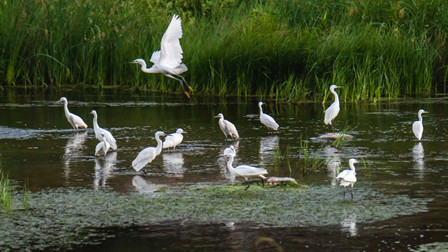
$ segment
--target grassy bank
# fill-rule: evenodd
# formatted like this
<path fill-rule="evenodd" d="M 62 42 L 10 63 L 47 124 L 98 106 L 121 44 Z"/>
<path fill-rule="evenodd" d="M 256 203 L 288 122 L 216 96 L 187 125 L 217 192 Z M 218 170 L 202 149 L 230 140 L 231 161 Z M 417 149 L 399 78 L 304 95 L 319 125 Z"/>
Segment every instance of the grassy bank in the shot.
<path fill-rule="evenodd" d="M 334 83 L 345 86 L 341 91 L 342 99 L 360 100 L 401 97 L 407 95 L 431 95 L 447 91 L 447 66 L 448 2 L 441 0 L 426 1 L 422 0 L 390 1 L 375 0 L 359 1 L 306 0 L 300 1 L 245 1 L 241 0 L 211 1 L 200 0 L 192 1 L 118 1 L 19 0 L 0 2 L 0 83 L 4 86 L 10 85 L 56 87 L 71 85 L 117 86 L 169 92 L 181 92 L 179 84 L 162 76 L 143 74 L 137 66 L 125 63 L 141 56 L 148 61 L 153 51 L 159 49 L 161 38 L 173 14 L 177 13 L 182 17 L 184 35 L 181 41 L 184 52 L 184 62 L 190 69 L 184 75 L 196 91 L 196 95 L 202 94 L 223 95 L 257 95 L 289 100 L 302 100 L 306 99 L 323 100 L 327 98 L 329 85 Z"/>

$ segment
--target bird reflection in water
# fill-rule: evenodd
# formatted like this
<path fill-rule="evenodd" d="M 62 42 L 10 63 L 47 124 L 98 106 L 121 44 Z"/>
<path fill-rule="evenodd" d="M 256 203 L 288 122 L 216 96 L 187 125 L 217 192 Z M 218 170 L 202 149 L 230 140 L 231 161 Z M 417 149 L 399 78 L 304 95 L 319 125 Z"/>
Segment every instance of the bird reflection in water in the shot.
<path fill-rule="evenodd" d="M 88 133 L 89 132 L 86 131 L 82 132 L 77 132 L 75 133 L 69 138 L 65 147 L 65 152 L 63 156 L 64 162 L 64 175 L 66 179 L 69 179 L 70 175 L 70 166 L 72 162 L 73 161 L 82 157 L 83 155 L 81 154 L 82 150 L 84 147 L 84 143 L 86 139 Z"/>
<path fill-rule="evenodd" d="M 342 220 L 340 224 L 341 224 L 341 231 L 346 232 L 347 232 L 351 235 L 349 236 L 357 236 L 358 234 L 358 230 L 356 226 L 357 218 L 357 214 L 355 213 L 353 213 Z"/>
<path fill-rule="evenodd" d="M 331 184 L 333 187 L 338 186 L 338 183 L 336 177 L 340 170 L 341 164 L 341 158 L 339 154 L 338 155 L 338 150 L 334 147 L 330 145 L 329 145 L 324 148 L 325 157 L 326 155 L 327 159 L 327 165 L 328 175 L 331 179 Z"/>
<path fill-rule="evenodd" d="M 262 137 L 260 140 L 260 149 L 259 151 L 261 164 L 265 165 L 266 164 L 270 164 L 274 163 L 274 154 L 279 145 L 279 137 L 275 135 L 273 136 Z"/>
<path fill-rule="evenodd" d="M 94 171 L 95 169 L 94 188 L 97 189 L 101 186 L 102 187 L 103 187 L 107 185 L 107 180 L 111 177 L 117 158 L 117 152 L 112 152 L 107 154 L 107 155 L 103 157 L 99 157 L 95 158 L 95 164 Z"/>
<path fill-rule="evenodd" d="M 419 172 L 419 177 L 422 178 L 424 177 L 425 164 L 424 163 L 424 150 L 423 146 L 421 142 L 418 142 L 413 148 L 412 150 L 414 162 L 415 162 L 414 166 Z"/>
<path fill-rule="evenodd" d="M 137 192 L 144 193 L 149 193 L 156 192 L 159 188 L 161 186 L 155 185 L 157 184 L 148 183 L 142 176 L 138 175 L 135 175 L 132 180 L 132 184 Z"/>
<path fill-rule="evenodd" d="M 183 177 L 183 173 L 185 172 L 183 154 L 180 152 L 176 153 L 164 153 L 162 154 L 163 162 L 163 168 L 166 174 L 176 177 Z"/>

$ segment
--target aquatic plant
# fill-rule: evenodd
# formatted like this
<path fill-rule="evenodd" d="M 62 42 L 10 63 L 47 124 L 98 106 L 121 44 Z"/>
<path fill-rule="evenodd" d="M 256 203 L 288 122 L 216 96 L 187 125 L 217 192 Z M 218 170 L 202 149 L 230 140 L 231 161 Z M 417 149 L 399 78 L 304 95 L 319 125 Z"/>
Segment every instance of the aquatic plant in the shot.
<path fill-rule="evenodd" d="M 31 86 L 54 87 L 77 86 L 102 88 L 115 87 L 166 92 L 182 92 L 181 87 L 173 81 L 161 77 L 142 74 L 136 66 L 124 63 L 139 57 L 149 59 L 153 51 L 160 47 L 160 37 L 165 30 L 172 15 L 177 13 L 182 18 L 184 35 L 181 41 L 184 52 L 184 61 L 189 69 L 184 75 L 198 94 L 269 96 L 278 100 L 291 100 L 298 101 L 306 99 L 323 100 L 326 90 L 332 84 L 344 85 L 341 95 L 341 100 L 374 100 L 410 95 L 428 95 L 447 90 L 448 63 L 446 38 L 448 34 L 448 2 L 441 0 L 405 0 L 394 3 L 387 1 L 341 1 L 324 0 L 317 3 L 313 0 L 297 1 L 243 1 L 239 0 L 217 1 L 196 0 L 139 2 L 135 1 L 99 1 L 39 0 L 34 1 L 19 0 L 0 2 L 0 86 Z"/>
<path fill-rule="evenodd" d="M 313 153 L 310 149 L 308 140 L 303 140 L 305 139 L 301 136 L 299 139 L 299 156 L 298 154 L 299 160 L 303 159 L 302 173 L 304 176 L 309 172 L 307 171 L 315 172 L 320 168 L 324 167 L 325 160 L 324 160 L 320 157 L 318 153 L 320 153 L 324 147 L 323 145 L 319 146 Z"/>
<path fill-rule="evenodd" d="M 12 205 L 11 194 L 10 181 L 7 174 L 4 173 L 1 167 L 1 161 L 0 164 L 0 203 L 1 207 L 5 209 L 8 213 L 12 213 Z"/>
<path fill-rule="evenodd" d="M 340 148 L 344 143 L 347 139 L 351 137 L 348 133 L 349 132 L 353 130 L 353 128 L 346 125 L 339 133 L 338 137 L 333 141 L 332 146 L 337 147 L 335 148 Z"/>

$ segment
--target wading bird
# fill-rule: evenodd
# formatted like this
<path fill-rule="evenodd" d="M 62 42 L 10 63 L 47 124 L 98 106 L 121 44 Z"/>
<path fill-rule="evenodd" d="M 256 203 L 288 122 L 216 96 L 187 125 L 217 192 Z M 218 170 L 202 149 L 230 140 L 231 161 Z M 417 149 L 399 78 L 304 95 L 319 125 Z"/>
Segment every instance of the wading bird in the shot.
<path fill-rule="evenodd" d="M 161 153 L 162 149 L 162 141 L 160 138 L 161 136 L 165 136 L 165 133 L 161 131 L 157 131 L 155 134 L 155 138 L 157 142 L 157 146 L 155 147 L 148 147 L 139 152 L 139 153 L 136 158 L 132 161 L 132 166 L 137 173 L 139 171 L 145 166 L 149 163 L 153 161 L 157 155 L 158 156 Z"/>
<path fill-rule="evenodd" d="M 324 124 L 325 123 L 326 125 L 330 125 L 332 124 L 332 120 L 335 119 L 339 112 L 340 111 L 339 100 L 338 94 L 336 93 L 334 89 L 336 88 L 340 88 L 343 86 L 331 85 L 330 88 L 330 92 L 335 96 L 334 101 L 330 106 L 325 112 Z"/>
<path fill-rule="evenodd" d="M 170 134 L 166 136 L 164 141 L 163 144 L 163 149 L 171 148 L 175 149 L 174 148 L 182 142 L 183 138 L 183 137 L 182 133 L 186 133 L 180 128 L 178 128 L 175 133 Z"/>
<path fill-rule="evenodd" d="M 110 148 L 111 147 L 109 143 L 104 139 L 104 134 L 101 134 L 103 139 L 103 141 L 101 141 L 96 145 L 95 152 L 95 156 L 100 156 L 102 153 L 105 156 Z"/>
<path fill-rule="evenodd" d="M 266 178 L 264 175 L 268 173 L 266 169 L 262 168 L 259 168 L 247 165 L 240 165 L 234 168 L 232 165 L 236 152 L 233 146 L 229 146 L 231 147 L 225 149 L 224 151 L 224 155 L 228 157 L 229 159 L 227 163 L 227 166 L 232 176 L 239 176 L 244 177 L 246 181 L 247 181 L 249 177 L 257 177 L 261 179 L 263 183 Z M 246 190 L 250 187 L 250 183 L 245 189 Z"/>
<path fill-rule="evenodd" d="M 228 135 L 232 138 L 236 140 L 239 139 L 239 135 L 237 130 L 234 124 L 229 121 L 224 119 L 224 115 L 221 113 L 214 117 L 216 118 L 220 118 L 218 122 L 220 128 L 224 134 L 226 138 L 226 140 Z"/>
<path fill-rule="evenodd" d="M 344 170 L 337 175 L 336 179 L 340 180 L 340 186 L 347 187 L 347 186 L 351 186 L 352 189 L 354 184 L 357 181 L 355 168 L 354 165 L 356 163 L 360 163 L 355 159 L 351 159 L 350 158 L 349 163 L 350 170 L 346 169 L 347 170 Z M 351 195 L 353 199 L 353 194 L 351 190 Z M 345 191 L 344 193 L 344 198 L 345 196 Z"/>
<path fill-rule="evenodd" d="M 68 101 L 66 97 L 61 97 L 59 101 L 57 102 L 64 102 L 64 107 L 65 115 L 68 121 L 74 129 L 82 128 L 86 128 L 88 127 L 86 123 L 78 116 L 68 111 Z"/>
<path fill-rule="evenodd" d="M 144 59 L 136 59 L 130 63 L 141 64 L 141 70 L 146 73 L 161 73 L 168 77 L 176 80 L 180 82 L 185 94 L 190 97 L 189 91 L 193 91 L 190 85 L 189 86 L 184 77 L 180 75 L 188 70 L 187 66 L 182 63 L 183 53 L 179 40 L 182 36 L 181 20 L 178 15 L 173 15 L 172 19 L 161 40 L 161 46 L 159 51 L 154 51 L 150 59 L 153 64 L 149 69 Z M 184 83 L 189 88 L 185 89 Z"/>
<path fill-rule="evenodd" d="M 268 128 L 268 129 L 276 131 L 277 130 L 279 126 L 277 123 L 270 115 L 266 114 L 263 113 L 262 106 L 264 103 L 260 101 L 258 104 L 260 112 L 260 122 Z"/>
<path fill-rule="evenodd" d="M 95 135 L 95 136 L 100 142 L 102 141 L 106 141 L 110 146 L 111 149 L 115 151 L 117 150 L 117 146 L 115 138 L 114 138 L 110 132 L 102 128 L 100 128 L 97 121 L 98 117 L 97 112 L 94 110 L 92 110 L 90 114 L 91 114 L 94 116 L 93 120 L 93 124 Z"/>
<path fill-rule="evenodd" d="M 413 132 L 415 136 L 418 140 L 421 140 L 423 132 L 423 124 L 422 113 L 429 113 L 421 108 L 418 112 L 418 118 L 419 120 L 414 122 L 412 128 Z"/>

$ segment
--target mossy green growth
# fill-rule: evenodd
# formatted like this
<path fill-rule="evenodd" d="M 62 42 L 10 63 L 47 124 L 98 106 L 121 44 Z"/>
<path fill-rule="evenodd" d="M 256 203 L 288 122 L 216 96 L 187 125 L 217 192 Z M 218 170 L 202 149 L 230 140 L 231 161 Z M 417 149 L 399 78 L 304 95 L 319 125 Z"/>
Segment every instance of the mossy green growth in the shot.
<path fill-rule="evenodd" d="M 78 189 L 68 188 L 30 193 L 27 212 L 16 210 L 9 214 L 0 214 L 0 232 L 2 236 L 0 243 L 0 250 L 13 249 L 21 250 L 26 249 L 32 250 L 57 248 L 69 249 L 79 245 L 95 243 L 109 236 L 104 230 L 108 227 L 120 227 L 143 226 L 173 222 L 196 224 L 217 224 L 230 222 L 241 223 L 251 223 L 262 226 L 273 227 L 284 227 L 338 225 L 347 215 L 356 214 L 358 223 L 367 223 L 385 220 L 401 215 L 408 215 L 427 210 L 428 199 L 412 199 L 405 195 L 384 194 L 369 187 L 363 187 L 360 182 L 354 193 L 354 199 L 343 198 L 343 191 L 339 188 L 324 186 L 294 187 L 264 187 L 253 185 L 247 190 L 242 186 L 203 185 L 180 189 L 172 188 L 166 191 L 146 194 L 138 193 L 122 194 L 110 191 L 96 191 L 89 189 Z"/>

